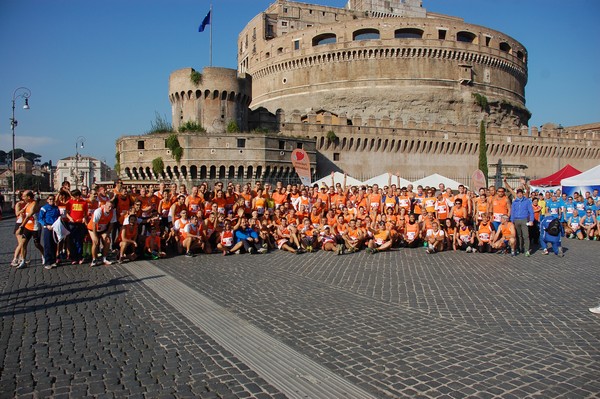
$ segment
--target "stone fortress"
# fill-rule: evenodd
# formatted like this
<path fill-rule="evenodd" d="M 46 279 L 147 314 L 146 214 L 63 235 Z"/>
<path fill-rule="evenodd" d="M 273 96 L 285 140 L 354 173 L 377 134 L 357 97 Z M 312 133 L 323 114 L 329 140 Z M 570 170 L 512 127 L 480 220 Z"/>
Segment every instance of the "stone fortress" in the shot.
<path fill-rule="evenodd" d="M 238 36 L 238 70 L 207 67 L 200 73 L 188 68 L 172 72 L 169 83 L 169 98 L 172 105 L 173 128 L 177 129 L 188 121 L 200 124 L 207 132 L 178 134 L 184 155 L 178 164 L 172 159 L 165 144 L 165 135 L 126 136 L 117 141 L 121 177 L 135 181 L 217 179 L 266 179 L 289 178 L 295 175 L 290 160 L 291 150 L 303 147 L 311 157 L 315 179 L 337 170 L 358 178 L 368 178 L 388 171 L 399 172 L 407 178 L 439 173 L 465 182 L 478 165 L 479 125 L 483 119 L 486 127 L 487 152 L 491 175 L 497 162 L 516 167 L 517 173 L 529 176 L 543 176 L 569 163 L 583 171 L 600 163 L 600 124 L 569 127 L 550 125 L 528 128 L 530 115 L 525 104 L 528 53 L 523 45 L 506 34 L 482 26 L 465 23 L 462 19 L 426 11 L 420 0 L 350 0 L 345 9 L 278 0 L 249 22 Z M 151 168 L 151 161 L 159 155 L 165 160 L 165 169 L 158 176 Z M 233 122 L 240 132 L 226 132 Z"/>

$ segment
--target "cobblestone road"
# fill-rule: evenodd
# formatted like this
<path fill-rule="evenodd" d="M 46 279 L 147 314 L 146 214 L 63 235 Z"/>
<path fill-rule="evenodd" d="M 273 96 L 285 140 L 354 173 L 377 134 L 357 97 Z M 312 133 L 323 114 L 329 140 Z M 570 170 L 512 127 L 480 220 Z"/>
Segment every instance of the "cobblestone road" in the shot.
<path fill-rule="evenodd" d="M 179 304 L 168 301 L 149 285 L 169 276 L 198 293 L 224 311 L 249 323 L 274 339 L 373 396 L 384 398 L 425 397 L 511 397 L 597 397 L 600 390 L 600 318 L 586 310 L 600 301 L 600 243 L 567 241 L 565 258 L 535 254 L 529 258 L 482 254 L 448 253 L 429 255 L 418 249 L 371 255 L 363 253 L 339 256 L 328 253 L 294 255 L 278 252 L 262 255 L 180 257 L 152 262 L 162 272 L 146 278 L 136 278 L 129 265 L 90 269 L 82 266 L 67 266 L 48 271 L 41 269 L 38 255 L 34 255 L 30 268 L 15 270 L 8 266 L 13 248 L 10 220 L 0 223 L 1 254 L 0 307 L 0 392 L 2 397 L 269 397 L 290 397 L 284 383 L 257 372 L 223 345 L 218 333 L 208 334 L 186 317 Z"/>

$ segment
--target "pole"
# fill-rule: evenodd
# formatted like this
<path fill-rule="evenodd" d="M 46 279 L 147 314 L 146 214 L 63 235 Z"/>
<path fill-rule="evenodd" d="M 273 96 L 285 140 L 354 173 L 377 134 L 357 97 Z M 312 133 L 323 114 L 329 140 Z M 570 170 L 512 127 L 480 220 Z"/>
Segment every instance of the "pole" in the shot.
<path fill-rule="evenodd" d="M 214 17 L 213 16 L 213 9 L 212 4 L 211 2 L 209 11 L 210 15 L 210 19 L 209 23 L 210 27 L 209 44 L 209 66 L 212 67 L 212 43 L 213 27 L 212 29 Z"/>
<path fill-rule="evenodd" d="M 76 149 L 75 166 L 75 188 L 78 189 L 79 178 L 78 169 L 78 162 L 79 158 L 78 149 L 78 141 L 76 141 L 76 146 L 75 144 Z"/>
<path fill-rule="evenodd" d="M 12 138 L 12 161 L 11 165 L 12 169 L 12 209 L 15 209 L 16 202 L 15 181 L 16 177 L 15 160 L 15 128 L 16 124 L 15 115 L 15 98 L 13 94 L 12 105 L 12 116 L 11 120 Z"/>
<path fill-rule="evenodd" d="M 10 120 L 11 121 L 12 141 L 12 207 L 14 210 L 16 203 L 16 189 L 15 182 L 16 178 L 15 157 L 15 128 L 19 122 L 15 118 L 15 109 L 16 99 L 20 97 L 25 99 L 24 109 L 29 109 L 28 100 L 31 94 L 31 92 L 28 88 L 24 87 L 19 87 L 14 90 L 12 98 L 12 116 Z M 19 94 L 16 94 L 20 91 L 23 91 Z"/>

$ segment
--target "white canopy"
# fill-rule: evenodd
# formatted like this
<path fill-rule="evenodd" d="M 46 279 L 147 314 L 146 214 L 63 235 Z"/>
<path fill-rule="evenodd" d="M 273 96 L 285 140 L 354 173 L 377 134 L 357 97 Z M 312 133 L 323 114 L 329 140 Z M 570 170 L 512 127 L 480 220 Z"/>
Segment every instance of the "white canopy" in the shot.
<path fill-rule="evenodd" d="M 331 175 L 328 175 L 311 184 L 313 185 L 316 184 L 320 187 L 324 184 L 329 187 L 332 183 L 332 179 Z M 363 184 L 362 182 L 350 176 L 346 176 L 346 186 L 358 186 Z M 344 174 L 339 172 L 335 172 L 333 177 L 334 181 L 334 184 L 339 183 L 343 185 L 344 181 Z"/>
<path fill-rule="evenodd" d="M 600 185 L 600 165 L 596 166 L 575 176 L 561 180 L 561 186 L 595 186 Z"/>
<path fill-rule="evenodd" d="M 380 175 L 372 178 L 362 183 L 365 185 L 370 186 L 377 184 L 380 188 L 388 185 L 389 178 L 390 174 L 388 173 L 384 173 Z M 406 179 L 400 178 L 400 187 L 405 187 L 412 183 Z M 398 185 L 398 176 L 391 173 L 391 184 L 395 184 Z"/>
<path fill-rule="evenodd" d="M 418 180 L 412 183 L 416 187 L 419 185 L 432 187 L 439 191 L 439 184 L 442 183 L 444 184 L 446 188 L 450 188 L 453 190 L 457 190 L 459 185 L 463 184 L 456 181 L 441 175 L 437 174 L 434 174 Z"/>

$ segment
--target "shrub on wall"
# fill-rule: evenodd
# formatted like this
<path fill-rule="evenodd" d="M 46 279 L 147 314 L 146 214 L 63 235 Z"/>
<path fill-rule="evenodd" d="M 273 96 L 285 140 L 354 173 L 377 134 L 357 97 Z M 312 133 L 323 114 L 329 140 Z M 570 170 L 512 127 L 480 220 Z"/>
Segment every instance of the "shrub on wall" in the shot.
<path fill-rule="evenodd" d="M 179 126 L 179 132 L 205 132 L 205 130 L 199 123 L 192 121 L 188 121 Z"/>
<path fill-rule="evenodd" d="M 240 130 L 236 122 L 234 121 L 230 121 L 227 126 L 227 132 L 230 133 L 236 133 L 240 131 Z"/>
<path fill-rule="evenodd" d="M 191 81 L 197 86 L 202 82 L 202 74 L 199 72 L 193 69 L 192 69 L 190 77 Z"/>
<path fill-rule="evenodd" d="M 172 134 L 167 138 L 166 143 L 167 148 L 171 150 L 171 154 L 174 159 L 175 159 L 177 163 L 179 163 L 182 157 L 183 153 L 183 149 L 180 145 L 178 138 L 176 134 Z"/>
<path fill-rule="evenodd" d="M 154 173 L 156 176 L 160 176 L 161 175 L 163 170 L 164 170 L 164 163 L 162 157 L 159 157 L 152 160 L 152 169 Z"/>

